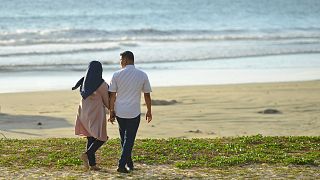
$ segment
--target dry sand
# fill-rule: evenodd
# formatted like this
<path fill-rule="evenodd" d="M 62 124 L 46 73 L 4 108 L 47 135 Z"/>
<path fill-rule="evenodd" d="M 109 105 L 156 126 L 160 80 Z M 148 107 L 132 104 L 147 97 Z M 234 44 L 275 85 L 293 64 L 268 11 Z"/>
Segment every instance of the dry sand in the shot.
<path fill-rule="evenodd" d="M 152 98 L 159 100 L 176 100 L 178 103 L 171 105 L 163 105 L 153 106 L 153 120 L 149 125 L 144 119 L 144 113 L 143 115 L 138 134 L 138 138 L 158 138 L 181 137 L 189 138 L 198 137 L 210 138 L 211 137 L 234 136 L 253 135 L 258 134 L 276 136 L 302 135 L 311 136 L 316 136 L 320 135 L 320 81 L 309 81 L 305 82 L 273 83 L 231 85 L 192 86 L 180 87 L 161 87 L 153 89 Z M 57 137 L 76 137 L 73 130 L 74 122 L 80 100 L 79 91 L 68 91 L 36 92 L 13 93 L 0 94 L 0 137 L 5 136 L 8 138 L 34 138 Z M 117 124 L 113 125 L 108 123 L 108 134 L 110 138 L 118 138 L 118 133 Z M 279 110 L 282 114 L 263 114 L 258 112 L 266 109 L 274 109 Z M 142 106 L 143 113 L 147 107 Z"/>

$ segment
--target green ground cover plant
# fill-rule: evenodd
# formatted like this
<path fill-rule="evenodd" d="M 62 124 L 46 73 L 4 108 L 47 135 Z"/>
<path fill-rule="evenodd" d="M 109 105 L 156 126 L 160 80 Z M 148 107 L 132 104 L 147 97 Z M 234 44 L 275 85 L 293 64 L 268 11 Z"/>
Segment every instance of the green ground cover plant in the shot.
<path fill-rule="evenodd" d="M 215 168 L 219 168 L 250 165 L 255 164 L 282 165 L 295 165 L 320 166 L 320 136 L 311 137 L 307 136 L 272 137 L 259 135 L 254 136 L 232 137 L 208 139 L 182 139 L 178 138 L 162 139 L 140 139 L 136 140 L 133 154 L 133 158 L 136 163 L 140 163 L 153 165 L 164 164 L 172 165 L 181 169 L 187 169 L 196 167 Z M 24 169 L 41 167 L 53 169 L 62 169 L 79 170 L 83 168 L 82 163 L 79 157 L 84 150 L 86 140 L 81 138 L 53 138 L 49 139 L 22 140 L 10 139 L 0 139 L 0 166 L 5 167 Z M 98 162 L 101 167 L 107 168 L 116 166 L 120 153 L 119 139 L 110 139 L 97 153 Z"/>

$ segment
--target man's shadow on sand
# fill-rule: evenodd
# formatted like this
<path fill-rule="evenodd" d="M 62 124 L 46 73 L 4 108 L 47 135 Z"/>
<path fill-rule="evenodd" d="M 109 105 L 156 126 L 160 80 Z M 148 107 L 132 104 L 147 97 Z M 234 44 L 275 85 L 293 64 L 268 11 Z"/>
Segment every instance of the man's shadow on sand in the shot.
<path fill-rule="evenodd" d="M 39 134 L 35 134 L 31 133 L 23 132 L 23 129 L 47 129 L 62 128 L 73 127 L 74 125 L 69 123 L 66 119 L 47 116 L 27 115 L 14 115 L 2 113 L 0 113 L 0 131 L 17 133 L 21 134 L 37 136 L 42 136 Z"/>

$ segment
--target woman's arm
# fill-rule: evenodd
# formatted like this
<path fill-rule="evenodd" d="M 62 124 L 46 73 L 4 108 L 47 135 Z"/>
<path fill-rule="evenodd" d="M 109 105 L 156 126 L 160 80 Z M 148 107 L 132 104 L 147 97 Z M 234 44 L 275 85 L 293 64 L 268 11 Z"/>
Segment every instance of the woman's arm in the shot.
<path fill-rule="evenodd" d="M 114 105 L 116 100 L 116 93 L 114 92 L 110 92 L 110 103 L 109 116 L 108 121 L 112 123 L 112 125 L 115 120 L 115 116 L 116 116 L 114 109 Z"/>
<path fill-rule="evenodd" d="M 108 86 L 109 85 L 105 84 L 105 88 L 103 88 L 102 95 L 103 104 L 104 104 L 107 109 L 110 109 L 109 97 Z"/>

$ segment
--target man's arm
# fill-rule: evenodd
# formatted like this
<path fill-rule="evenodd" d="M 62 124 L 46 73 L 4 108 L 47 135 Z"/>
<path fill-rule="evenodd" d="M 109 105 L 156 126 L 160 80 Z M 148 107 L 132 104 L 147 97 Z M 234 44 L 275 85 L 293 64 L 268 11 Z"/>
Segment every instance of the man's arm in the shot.
<path fill-rule="evenodd" d="M 113 123 L 115 120 L 115 115 L 114 106 L 116 98 L 116 92 L 110 92 L 110 101 L 109 105 L 110 107 L 109 112 L 109 116 L 108 121 L 110 121 L 113 125 Z"/>
<path fill-rule="evenodd" d="M 146 119 L 148 123 L 152 120 L 152 116 L 151 105 L 151 97 L 150 93 L 144 93 L 144 97 L 147 108 Z"/>

